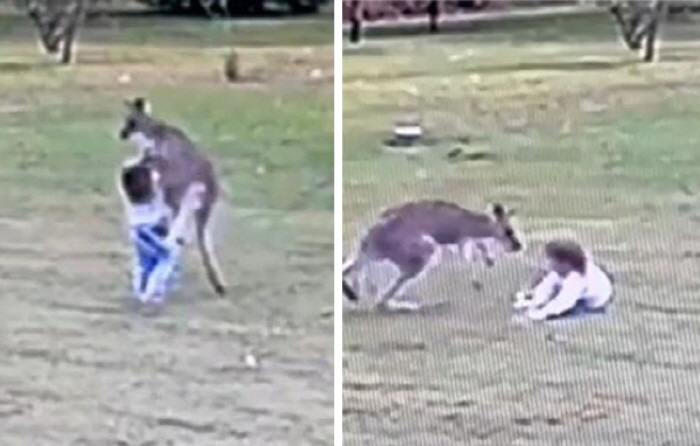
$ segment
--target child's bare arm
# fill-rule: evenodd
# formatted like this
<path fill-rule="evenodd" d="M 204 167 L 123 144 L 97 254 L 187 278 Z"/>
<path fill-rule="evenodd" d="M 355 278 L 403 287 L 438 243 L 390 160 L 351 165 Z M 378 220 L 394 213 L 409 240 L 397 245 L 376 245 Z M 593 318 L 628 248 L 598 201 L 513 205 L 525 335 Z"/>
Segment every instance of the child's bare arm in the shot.
<path fill-rule="evenodd" d="M 561 314 L 574 307 L 583 294 L 585 287 L 584 279 L 578 272 L 571 272 L 564 280 L 558 293 L 544 304 L 541 308 L 533 307 L 533 319 L 544 319 L 550 316 L 556 316 Z"/>
<path fill-rule="evenodd" d="M 557 286 L 561 281 L 557 273 L 550 271 L 544 271 L 542 279 L 540 279 L 532 289 L 532 298 L 531 307 L 536 308 L 544 305 L 554 298 Z"/>

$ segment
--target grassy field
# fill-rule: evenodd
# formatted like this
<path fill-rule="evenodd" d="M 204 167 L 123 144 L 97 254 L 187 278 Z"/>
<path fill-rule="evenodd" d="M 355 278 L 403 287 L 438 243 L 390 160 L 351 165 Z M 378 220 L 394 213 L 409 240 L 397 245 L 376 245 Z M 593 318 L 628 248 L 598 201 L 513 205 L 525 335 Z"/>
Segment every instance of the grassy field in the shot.
<path fill-rule="evenodd" d="M 519 227 L 529 248 L 525 256 L 506 258 L 493 269 L 450 262 L 419 285 L 415 292 L 426 302 L 449 299 L 447 308 L 425 314 L 388 316 L 350 307 L 344 313 L 344 444 L 349 445 L 603 445 L 697 445 L 700 428 L 700 302 L 697 291 L 700 284 L 700 212 L 698 207 L 700 152 L 700 28 L 691 23 L 676 23 L 665 30 L 660 62 L 645 66 L 617 40 L 610 18 L 557 20 L 460 35 L 367 41 L 363 47 L 344 49 L 344 256 L 350 255 L 359 234 L 384 207 L 419 197 L 440 197 L 479 209 L 495 199 L 519 210 Z M 511 320 L 509 296 L 527 281 L 544 241 L 557 235 L 577 236 L 615 273 L 618 295 L 611 314 L 585 321 L 524 326 Z M 433 143 L 423 151 L 412 155 L 389 153 L 381 147 L 395 120 L 406 114 L 420 115 Z M 455 148 L 490 155 L 483 161 L 449 160 L 446 153 Z M 472 278 L 484 282 L 482 291 L 472 288 Z"/>
<path fill-rule="evenodd" d="M 101 18 L 83 30 L 77 66 L 66 68 L 49 63 L 38 51 L 28 21 L 20 17 L 0 18 L 0 155 L 0 239 L 0 425 L 0 445 L 288 445 L 333 445 L 333 327 L 327 308 L 332 308 L 333 172 L 332 21 L 327 18 L 295 22 L 213 22 L 167 18 Z M 184 290 L 173 297 L 163 315 L 149 320 L 129 310 L 128 270 L 130 253 L 121 221 L 121 205 L 114 186 L 115 168 L 135 150 L 116 139 L 123 115 L 123 99 L 138 95 L 150 97 L 156 115 L 184 128 L 213 158 L 228 192 L 215 217 L 215 245 L 231 292 L 225 300 L 217 299 L 206 285 L 196 253 L 187 257 Z M 235 85 L 222 82 L 223 59 L 232 47 L 239 50 L 243 80 Z M 259 359 L 259 368 L 248 368 L 243 359 L 249 352 Z"/>

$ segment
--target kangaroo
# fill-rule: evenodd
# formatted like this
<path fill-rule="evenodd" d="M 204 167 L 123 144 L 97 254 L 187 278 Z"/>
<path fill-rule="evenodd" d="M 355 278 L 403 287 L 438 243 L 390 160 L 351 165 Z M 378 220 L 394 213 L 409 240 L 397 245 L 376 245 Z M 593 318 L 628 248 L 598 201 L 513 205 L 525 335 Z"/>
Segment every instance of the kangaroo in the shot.
<path fill-rule="evenodd" d="M 490 214 L 471 211 L 453 203 L 439 200 L 420 200 L 390 208 L 381 213 L 379 222 L 372 226 L 361 240 L 358 253 L 355 258 L 348 261 L 343 265 L 343 288 L 345 296 L 350 300 L 357 301 L 360 297 L 357 291 L 357 281 L 353 287 L 345 279 L 351 272 L 361 276 L 373 263 L 388 261 L 399 270 L 398 279 L 380 296 L 379 307 L 385 307 L 411 282 L 416 280 L 425 273 L 433 258 L 440 248 L 457 246 L 464 260 L 473 261 L 481 259 L 489 266 L 493 266 L 497 256 L 507 252 L 519 252 L 524 248 L 509 221 L 514 211 L 508 211 L 500 204 L 493 205 Z"/>
<path fill-rule="evenodd" d="M 137 98 L 131 101 L 125 101 L 127 111 L 124 124 L 119 133 L 120 139 L 130 141 L 138 150 L 141 161 L 155 170 L 159 177 L 159 182 L 162 187 L 166 204 L 177 214 L 188 187 L 196 181 L 204 185 L 205 191 L 200 208 L 195 212 L 195 229 L 196 239 L 208 280 L 217 294 L 222 296 L 227 292 L 212 245 L 209 224 L 213 208 L 219 198 L 219 183 L 212 163 L 182 130 L 154 118 L 151 114 L 148 102 L 143 98 Z"/>

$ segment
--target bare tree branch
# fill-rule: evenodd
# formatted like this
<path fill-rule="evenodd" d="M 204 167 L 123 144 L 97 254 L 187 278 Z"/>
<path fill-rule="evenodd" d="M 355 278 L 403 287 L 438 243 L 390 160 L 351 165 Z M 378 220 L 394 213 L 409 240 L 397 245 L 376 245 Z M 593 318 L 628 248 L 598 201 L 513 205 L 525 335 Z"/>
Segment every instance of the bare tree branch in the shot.
<path fill-rule="evenodd" d="M 664 2 L 658 0 L 644 1 L 617 1 L 611 6 L 610 10 L 620 28 L 623 39 L 627 46 L 632 50 L 641 50 L 644 43 L 644 53 L 643 60 L 648 62 L 654 60 L 656 38 L 658 30 L 665 8 Z"/>
<path fill-rule="evenodd" d="M 30 0 L 26 2 L 27 14 L 37 28 L 39 40 L 49 55 L 60 55 L 60 61 L 66 65 L 73 61 L 74 52 L 73 50 L 78 31 L 84 19 L 87 0 Z"/>

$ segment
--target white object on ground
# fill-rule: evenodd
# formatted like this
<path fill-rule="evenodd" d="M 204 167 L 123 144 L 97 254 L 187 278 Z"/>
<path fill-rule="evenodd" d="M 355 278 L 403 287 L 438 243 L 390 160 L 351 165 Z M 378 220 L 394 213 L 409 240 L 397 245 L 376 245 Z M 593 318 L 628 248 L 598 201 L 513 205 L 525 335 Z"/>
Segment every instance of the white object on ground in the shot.
<path fill-rule="evenodd" d="M 415 302 L 403 300 L 390 300 L 385 303 L 387 309 L 398 311 L 417 311 L 421 309 L 421 304 Z"/>
<path fill-rule="evenodd" d="M 548 313 L 540 309 L 534 308 L 530 308 L 526 314 L 526 315 L 530 320 L 537 321 L 541 321 L 547 318 L 548 314 Z"/>
<path fill-rule="evenodd" d="M 394 134 L 396 138 L 403 139 L 415 139 L 419 138 L 423 135 L 423 131 L 420 125 L 397 125 L 394 130 Z"/>
<path fill-rule="evenodd" d="M 529 308 L 533 301 L 529 298 L 529 294 L 523 291 L 520 291 L 515 294 L 515 301 L 512 307 L 516 310 L 523 310 Z"/>
<path fill-rule="evenodd" d="M 245 355 L 244 360 L 244 362 L 247 367 L 253 369 L 257 368 L 259 364 L 256 357 L 251 353 L 249 352 Z"/>

